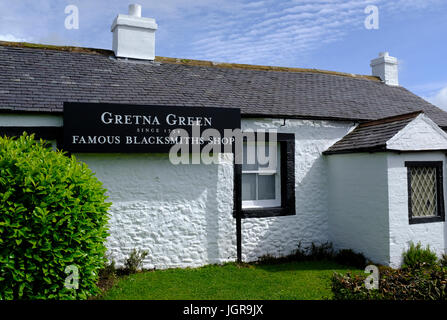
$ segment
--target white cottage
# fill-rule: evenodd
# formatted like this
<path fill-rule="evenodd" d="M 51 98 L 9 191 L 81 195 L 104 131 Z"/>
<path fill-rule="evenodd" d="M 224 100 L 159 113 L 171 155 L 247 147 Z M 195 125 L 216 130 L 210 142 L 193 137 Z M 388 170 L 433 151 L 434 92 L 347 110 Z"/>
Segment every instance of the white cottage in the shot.
<path fill-rule="evenodd" d="M 372 76 L 306 69 L 256 66 L 155 57 L 155 32 L 158 27 L 155 20 L 141 17 L 141 8 L 131 5 L 129 15 L 119 15 L 112 24 L 113 51 L 84 48 L 47 46 L 22 43 L 0 43 L 0 133 L 10 135 L 32 132 L 43 139 L 54 140 L 61 149 L 67 144 L 64 126 L 64 103 L 78 103 L 85 125 L 90 121 L 86 106 L 113 104 L 124 115 L 137 105 L 150 113 L 165 108 L 187 114 L 194 110 L 240 110 L 242 130 L 275 129 L 278 133 L 277 151 L 280 161 L 276 171 L 264 172 L 262 167 L 235 164 L 232 153 L 221 153 L 218 164 L 173 165 L 166 153 L 104 151 L 102 143 L 92 138 L 89 152 L 74 152 L 77 157 L 86 162 L 104 184 L 112 203 L 108 248 L 112 257 L 121 264 L 133 248 L 147 249 L 149 253 L 144 266 L 160 268 L 197 266 L 236 260 L 253 261 L 264 255 L 282 256 L 292 253 L 300 244 L 332 242 L 336 248 L 351 248 L 378 263 L 397 266 L 401 263 L 401 255 L 411 241 L 430 245 L 438 254 L 445 253 L 447 245 L 447 228 L 445 222 L 444 199 L 447 140 L 447 113 L 398 85 L 397 60 L 385 52 L 371 62 Z M 150 123 L 138 127 L 119 118 L 129 130 L 156 130 Z M 83 128 L 83 120 L 65 118 Z M 218 120 L 225 124 L 225 116 Z"/>

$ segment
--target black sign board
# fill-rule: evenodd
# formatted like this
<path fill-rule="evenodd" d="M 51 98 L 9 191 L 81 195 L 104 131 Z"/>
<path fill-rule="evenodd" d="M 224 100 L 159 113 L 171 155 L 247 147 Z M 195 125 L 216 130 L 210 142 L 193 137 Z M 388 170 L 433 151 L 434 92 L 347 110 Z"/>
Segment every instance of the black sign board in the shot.
<path fill-rule="evenodd" d="M 174 144 L 186 144 L 190 145 L 197 143 L 202 147 L 209 143 L 228 143 L 228 139 L 218 139 L 225 137 L 225 129 L 233 130 L 240 127 L 240 110 L 232 108 L 162 106 L 146 105 L 107 104 L 85 103 L 64 103 L 64 149 L 71 152 L 106 153 L 167 153 Z M 216 129 L 220 136 L 214 135 L 211 141 L 209 137 L 198 142 L 197 138 L 193 139 L 193 130 L 202 132 L 207 129 Z M 175 140 L 169 135 L 176 133 L 181 129 L 185 130 L 191 138 L 179 138 Z"/>

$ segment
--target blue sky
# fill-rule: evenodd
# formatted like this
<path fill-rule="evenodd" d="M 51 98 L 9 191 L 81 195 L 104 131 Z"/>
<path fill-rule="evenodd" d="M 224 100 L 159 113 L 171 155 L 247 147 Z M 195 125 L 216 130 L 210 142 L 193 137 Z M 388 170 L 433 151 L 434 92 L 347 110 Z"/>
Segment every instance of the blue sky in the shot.
<path fill-rule="evenodd" d="M 157 33 L 156 54 L 162 56 L 229 62 L 323 69 L 362 74 L 370 74 L 369 62 L 382 51 L 387 51 L 400 60 L 400 84 L 447 111 L 447 0 L 286 0 L 282 1 L 264 0 L 162 0 L 137 0 L 143 7 L 143 16 L 155 18 L 159 26 Z M 127 13 L 127 6 L 134 1 L 110 0 L 0 0 L 0 39 L 5 40 L 80 46 L 111 49 L 112 37 L 110 30 L 111 23 L 118 13 Z M 76 5 L 79 9 L 79 30 L 66 30 L 64 23 L 67 16 L 64 11 L 67 5 Z M 364 11 L 368 5 L 375 5 L 379 10 L 379 30 L 367 30 L 363 22 L 367 16 Z"/>

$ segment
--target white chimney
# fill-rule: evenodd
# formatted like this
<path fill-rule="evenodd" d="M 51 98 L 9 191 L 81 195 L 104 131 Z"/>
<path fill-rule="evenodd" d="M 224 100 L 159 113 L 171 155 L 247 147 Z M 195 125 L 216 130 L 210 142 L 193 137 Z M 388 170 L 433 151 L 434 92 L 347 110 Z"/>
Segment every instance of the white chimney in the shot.
<path fill-rule="evenodd" d="M 392 86 L 399 86 L 398 79 L 398 62 L 397 58 L 389 56 L 389 52 L 380 52 L 378 58 L 372 60 L 370 65 L 372 68 L 372 75 L 380 77 L 382 81 L 386 84 Z"/>
<path fill-rule="evenodd" d="M 155 32 L 158 27 L 154 19 L 141 17 L 141 5 L 135 4 L 131 4 L 129 7 L 129 15 L 120 14 L 116 17 L 112 25 L 111 30 L 113 33 L 113 50 L 116 57 L 130 58 L 134 59 L 151 60 L 155 60 Z"/>

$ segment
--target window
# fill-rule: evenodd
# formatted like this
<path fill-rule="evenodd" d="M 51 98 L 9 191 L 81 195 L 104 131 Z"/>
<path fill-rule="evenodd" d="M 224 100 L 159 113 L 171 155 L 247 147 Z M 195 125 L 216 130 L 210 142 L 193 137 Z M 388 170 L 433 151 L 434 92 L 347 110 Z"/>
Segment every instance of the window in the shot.
<path fill-rule="evenodd" d="M 263 145 L 252 142 L 245 142 L 243 146 L 243 165 L 235 164 L 235 197 L 234 214 L 239 214 L 242 218 L 265 217 L 274 216 L 295 215 L 295 165 L 294 158 L 295 150 L 293 134 L 283 134 L 277 133 L 277 142 L 267 142 Z M 270 150 L 275 150 L 276 160 L 276 166 L 269 164 L 265 164 L 255 156 L 258 151 L 256 148 L 264 148 L 261 152 L 271 159 Z"/>
<path fill-rule="evenodd" d="M 408 187 L 408 195 L 409 217 L 410 224 L 431 222 L 444 221 L 445 216 L 444 211 L 443 182 L 443 176 L 442 171 L 443 165 L 442 160 L 438 162 L 405 162 L 405 166 L 407 167 Z"/>
<path fill-rule="evenodd" d="M 256 155 L 257 149 L 254 142 L 250 142 L 243 145 L 243 158 L 244 162 L 242 165 L 242 208 L 281 207 L 281 198 L 280 153 L 280 143 L 267 143 L 263 146 L 259 146 L 257 148 L 264 147 L 266 157 L 272 158 L 271 159 L 273 163 L 269 164 L 260 164 Z M 269 151 L 271 149 L 276 151 L 276 157 L 270 157 Z M 248 160 L 252 160 L 249 165 Z"/>

